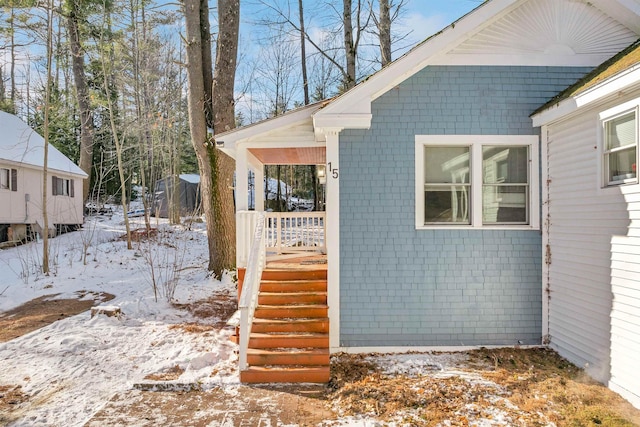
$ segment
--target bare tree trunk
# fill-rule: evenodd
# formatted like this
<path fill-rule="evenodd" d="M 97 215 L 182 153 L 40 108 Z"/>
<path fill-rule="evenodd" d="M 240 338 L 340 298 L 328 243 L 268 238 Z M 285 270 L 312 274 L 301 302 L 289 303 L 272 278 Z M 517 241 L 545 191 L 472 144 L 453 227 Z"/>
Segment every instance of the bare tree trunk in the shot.
<path fill-rule="evenodd" d="M 202 15 L 201 10 L 202 2 L 198 0 L 185 0 L 184 5 L 186 36 L 189 123 L 192 141 L 198 162 L 201 178 L 201 194 L 208 238 L 209 258 L 209 270 L 212 270 L 215 265 L 217 247 L 216 230 L 215 224 L 217 219 L 213 208 L 213 193 L 215 180 L 216 154 L 215 148 L 211 145 L 207 133 L 205 89 L 203 65 Z"/>
<path fill-rule="evenodd" d="M 90 104 L 90 99 L 84 66 L 84 52 L 80 42 L 81 38 L 79 32 L 79 7 L 78 0 L 69 0 L 69 13 L 67 20 L 69 40 L 72 55 L 72 67 L 75 87 L 80 119 L 80 149 L 79 166 L 89 177 L 83 181 L 83 188 L 82 193 L 83 201 L 87 200 L 89 196 L 93 163 L 93 115 Z"/>
<path fill-rule="evenodd" d="M 383 68 L 386 65 L 391 62 L 391 25 L 390 0 L 379 0 L 380 13 L 378 24 L 379 39 L 381 56 L 381 62 Z"/>
<path fill-rule="evenodd" d="M 49 260 L 49 220 L 47 211 L 48 207 L 47 203 L 48 201 L 48 159 L 49 137 L 49 121 L 51 90 L 52 77 L 53 41 L 53 7 L 52 0 L 49 0 L 47 7 L 47 49 L 46 53 L 47 59 L 47 75 L 45 92 L 44 113 L 44 136 L 43 159 L 43 186 L 42 203 L 43 225 L 43 231 L 42 235 L 43 239 L 42 268 L 43 274 L 48 275 L 50 271 Z"/>
<path fill-rule="evenodd" d="M 346 72 L 344 86 L 347 90 L 355 86 L 356 78 L 356 57 L 357 53 L 356 46 L 353 39 L 352 7 L 352 0 L 343 0 L 343 28 L 344 42 L 346 61 Z"/>
<path fill-rule="evenodd" d="M 301 58 L 301 64 L 303 83 L 304 100 L 304 104 L 307 105 L 310 103 L 309 92 L 309 86 L 307 74 L 306 53 L 306 41 L 304 21 L 303 4 L 303 0 L 298 0 L 299 10 L 300 28 Z"/>
<path fill-rule="evenodd" d="M 120 183 L 121 199 L 121 205 L 123 209 L 123 213 L 127 239 L 127 249 L 133 249 L 132 240 L 128 212 L 126 190 L 127 188 L 122 155 L 123 149 L 116 124 L 114 112 L 114 108 L 109 91 L 112 86 L 108 81 L 113 80 L 112 71 L 107 68 L 104 47 L 104 40 L 100 39 L 100 44 L 103 51 L 101 55 L 103 78 L 108 112 L 112 135 L 115 146 Z M 110 29 L 110 25 L 106 26 L 110 19 L 108 11 L 105 11 L 105 20 L 104 29 Z M 110 54 L 113 49 L 109 49 Z"/>
<path fill-rule="evenodd" d="M 238 45 L 240 8 L 239 0 L 218 0 L 219 23 L 215 67 L 212 89 L 212 96 L 214 116 L 214 129 L 218 133 L 235 128 L 235 113 L 234 88 Z M 235 164 L 234 160 L 219 150 L 216 154 L 216 162 L 218 177 L 216 181 L 216 198 L 212 207 L 217 217 L 216 226 L 216 236 L 218 240 L 219 252 L 215 264 L 212 269 L 218 275 L 225 269 L 231 269 L 235 267 L 235 207 L 233 191 L 233 180 L 235 169 Z"/>

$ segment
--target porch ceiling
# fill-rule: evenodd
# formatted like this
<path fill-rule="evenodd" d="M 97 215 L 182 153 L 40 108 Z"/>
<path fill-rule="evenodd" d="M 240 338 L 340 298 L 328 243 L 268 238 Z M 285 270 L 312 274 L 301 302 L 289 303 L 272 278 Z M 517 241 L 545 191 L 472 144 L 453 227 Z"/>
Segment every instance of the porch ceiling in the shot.
<path fill-rule="evenodd" d="M 326 151 L 325 147 L 295 147 L 293 148 L 249 148 L 248 151 L 252 154 L 262 163 L 266 165 L 309 165 L 322 164 L 326 163 Z"/>

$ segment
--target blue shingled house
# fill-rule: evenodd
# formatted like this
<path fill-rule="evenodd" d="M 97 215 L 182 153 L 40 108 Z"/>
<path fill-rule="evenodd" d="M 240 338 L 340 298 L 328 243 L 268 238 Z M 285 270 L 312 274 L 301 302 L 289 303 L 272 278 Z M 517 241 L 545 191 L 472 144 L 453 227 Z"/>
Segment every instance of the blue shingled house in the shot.
<path fill-rule="evenodd" d="M 548 309 L 542 286 L 546 252 L 542 245 L 541 170 L 546 163 L 541 158 L 540 127 L 534 127 L 530 115 L 551 98 L 640 37 L 640 4 L 634 0 L 490 0 L 419 45 L 338 98 L 296 109 L 282 116 L 215 136 L 219 148 L 237 159 L 238 267 L 242 275 L 252 273 L 251 248 L 255 223 L 262 223 L 258 212 L 248 212 L 247 169 L 254 172 L 260 184 L 264 165 L 279 164 L 319 165 L 320 175 L 326 174 L 326 211 L 306 220 L 323 235 L 321 244 L 299 243 L 294 247 L 326 252 L 327 351 L 386 351 L 544 343 Z M 241 358 L 241 369 L 249 371 L 258 365 L 250 343 L 248 361 Z M 289 223 L 300 224 L 300 219 L 277 218 L 278 226 Z M 260 301 L 255 313 L 249 308 L 248 322 L 260 312 Z M 247 335 L 256 331 L 247 326 Z"/>

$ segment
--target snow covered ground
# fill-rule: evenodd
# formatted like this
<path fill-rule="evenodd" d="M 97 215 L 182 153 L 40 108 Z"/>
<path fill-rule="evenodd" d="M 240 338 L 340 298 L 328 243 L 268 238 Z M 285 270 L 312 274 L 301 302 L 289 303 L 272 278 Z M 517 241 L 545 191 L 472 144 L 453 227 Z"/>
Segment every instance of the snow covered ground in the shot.
<path fill-rule="evenodd" d="M 82 231 L 66 234 L 51 240 L 51 276 L 40 274 L 42 242 L 0 251 L 0 313 L 39 296 L 57 294 L 56 298 L 75 298 L 78 290 L 112 293 L 117 297 L 105 304 L 119 306 L 124 314 L 120 319 L 99 315 L 91 318 L 89 312 L 61 320 L 31 333 L 0 345 L 0 385 L 21 385 L 22 391 L 30 396 L 29 403 L 11 415 L 18 425 L 68 426 L 84 424 L 116 392 L 130 389 L 146 375 L 179 365 L 184 370 L 179 383 L 200 383 L 203 389 L 217 385 L 238 383 L 235 362 L 234 345 L 228 341 L 228 333 L 223 331 L 208 335 L 183 333 L 169 327 L 174 324 L 192 321 L 188 312 L 172 307 L 164 296 L 168 291 L 159 283 L 162 279 L 176 284 L 174 301 L 184 303 L 201 299 L 217 291 L 235 289 L 231 279 L 214 280 L 206 274 L 207 251 L 206 234 L 202 224 L 194 224 L 192 232 L 154 222 L 165 235 L 163 245 L 152 247 L 147 243 L 134 243 L 134 250 L 127 250 L 125 241 L 120 238 L 123 234 L 122 216 L 116 214 L 112 218 L 98 217 L 89 219 Z M 151 264 L 158 286 L 155 293 L 151 279 Z M 83 261 L 84 246 L 88 246 L 86 266 Z M 219 374 L 211 376 L 214 367 Z"/>
<path fill-rule="evenodd" d="M 189 313 L 170 304 L 167 297 L 180 304 L 198 301 L 220 292 L 235 292 L 235 285 L 229 276 L 216 281 L 207 274 L 207 243 L 204 224 L 193 223 L 189 229 L 152 219 L 153 226 L 158 229 L 157 243 L 134 242 L 132 250 L 127 250 L 122 215 L 116 210 L 112 217 L 89 217 L 83 229 L 51 239 L 51 274 L 46 276 L 41 273 L 42 242 L 35 242 L 19 247 L 0 250 L 0 314 L 35 298 L 55 294 L 55 298 L 76 298 L 78 291 L 106 292 L 116 296 L 105 305 L 120 307 L 123 314 L 120 318 L 98 315 L 92 318 L 89 312 L 66 318 L 16 339 L 0 344 L 0 386 L 19 386 L 29 398 L 10 413 L 8 421 L 11 426 L 83 426 L 116 395 L 126 395 L 138 384 L 148 384 L 144 376 L 171 370 L 177 366 L 183 371 L 177 379 L 167 383 L 177 385 L 196 386 L 197 390 L 222 392 L 229 407 L 242 407 L 242 388 L 238 379 L 236 346 L 229 341 L 229 331 L 216 329 L 203 333 L 187 333 L 174 325 L 196 321 Z M 457 410 L 479 426 L 512 425 L 514 415 L 521 413 L 507 400 L 509 394 L 502 386 L 465 371 L 465 354 L 436 354 L 370 355 L 366 359 L 379 366 L 383 375 L 416 378 L 410 382 L 420 394 L 441 379 L 456 377 L 466 393 L 474 389 L 492 403 L 482 410 L 470 404 Z M 382 423 L 366 411 L 355 416 L 342 412 L 337 402 L 332 402 L 339 418 L 322 422 L 326 426 L 357 426 L 406 425 L 402 421 L 410 412 L 400 412 L 391 418 L 399 421 Z M 136 218 L 131 228 L 143 228 L 143 218 Z M 539 425 L 551 425 L 540 414 Z M 213 323 L 221 319 L 208 319 Z"/>

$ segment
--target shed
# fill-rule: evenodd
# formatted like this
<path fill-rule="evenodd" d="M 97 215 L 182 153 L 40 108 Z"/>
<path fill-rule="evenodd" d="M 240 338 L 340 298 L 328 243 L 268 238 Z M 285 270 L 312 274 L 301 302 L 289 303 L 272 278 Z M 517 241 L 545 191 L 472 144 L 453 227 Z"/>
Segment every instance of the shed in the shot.
<path fill-rule="evenodd" d="M 180 174 L 178 177 L 178 182 L 180 213 L 181 216 L 199 214 L 201 210 L 200 177 L 198 174 Z M 154 199 L 154 210 L 153 212 L 156 217 L 168 218 L 169 214 L 169 209 L 170 201 L 173 196 L 174 187 L 172 177 L 166 177 L 156 182 L 156 189 Z"/>

